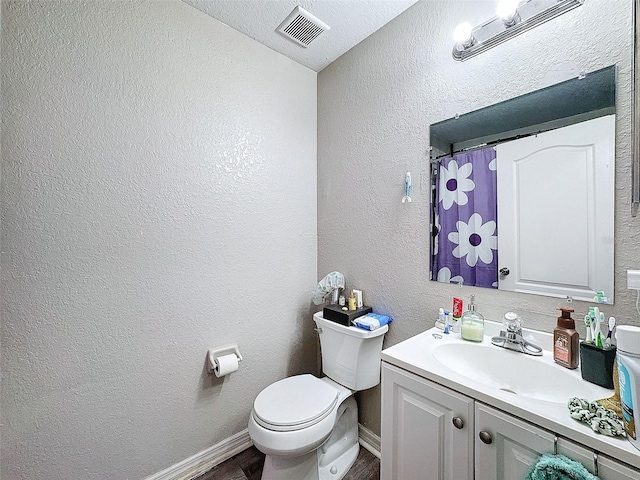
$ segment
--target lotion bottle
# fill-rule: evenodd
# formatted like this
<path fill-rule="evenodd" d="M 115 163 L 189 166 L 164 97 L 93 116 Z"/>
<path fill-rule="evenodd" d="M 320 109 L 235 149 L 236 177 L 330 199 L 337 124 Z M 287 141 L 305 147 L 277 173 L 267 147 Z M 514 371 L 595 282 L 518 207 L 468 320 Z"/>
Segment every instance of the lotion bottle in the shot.
<path fill-rule="evenodd" d="M 356 299 L 352 290 L 350 297 L 348 299 L 348 310 L 351 311 L 355 311 L 356 309 Z"/>
<path fill-rule="evenodd" d="M 579 361 L 579 335 L 575 328 L 575 321 L 571 317 L 571 313 L 575 310 L 562 307 L 558 309 L 562 312 L 561 316 L 557 318 L 557 326 L 554 330 L 554 348 L 553 352 L 554 360 L 558 364 L 570 369 L 577 368 Z"/>

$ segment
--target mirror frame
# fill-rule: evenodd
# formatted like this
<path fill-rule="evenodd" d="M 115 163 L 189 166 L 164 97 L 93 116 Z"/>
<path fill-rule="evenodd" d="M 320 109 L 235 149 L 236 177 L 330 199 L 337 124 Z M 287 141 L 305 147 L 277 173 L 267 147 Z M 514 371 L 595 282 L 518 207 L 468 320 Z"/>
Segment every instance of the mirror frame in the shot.
<path fill-rule="evenodd" d="M 635 0 L 633 7 L 634 52 L 632 57 L 633 65 L 632 71 L 633 77 L 633 110 L 632 114 L 633 136 L 632 171 L 631 187 L 632 191 L 631 205 L 633 218 L 637 215 L 640 204 L 640 0 Z"/>

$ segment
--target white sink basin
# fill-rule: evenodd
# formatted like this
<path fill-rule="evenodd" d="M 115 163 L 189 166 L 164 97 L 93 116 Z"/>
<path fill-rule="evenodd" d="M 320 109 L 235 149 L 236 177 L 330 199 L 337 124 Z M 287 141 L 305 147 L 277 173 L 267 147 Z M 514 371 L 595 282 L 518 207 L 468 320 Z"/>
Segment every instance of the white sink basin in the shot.
<path fill-rule="evenodd" d="M 552 352 L 546 352 L 541 358 L 509 350 L 484 343 L 478 344 L 457 342 L 455 343 L 444 343 L 434 346 L 432 352 L 433 357 L 444 366 L 471 380 L 502 391 L 536 400 L 557 403 L 566 403 L 567 399 L 574 397 L 591 399 L 609 397 L 613 392 L 596 386 L 582 380 L 578 370 L 572 371 L 559 366 L 548 359 Z"/>

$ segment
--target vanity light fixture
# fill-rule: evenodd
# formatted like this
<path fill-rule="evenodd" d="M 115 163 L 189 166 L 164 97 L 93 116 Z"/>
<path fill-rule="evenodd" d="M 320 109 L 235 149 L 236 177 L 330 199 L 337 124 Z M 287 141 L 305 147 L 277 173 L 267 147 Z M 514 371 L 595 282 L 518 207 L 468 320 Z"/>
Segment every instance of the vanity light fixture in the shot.
<path fill-rule="evenodd" d="M 585 0 L 501 0 L 498 5 L 495 17 L 468 31 L 469 27 L 459 24 L 454 33 L 455 44 L 452 55 L 455 60 L 463 61 L 498 45 L 517 35 L 583 4 Z M 468 33 L 467 38 L 463 38 L 462 32 Z"/>

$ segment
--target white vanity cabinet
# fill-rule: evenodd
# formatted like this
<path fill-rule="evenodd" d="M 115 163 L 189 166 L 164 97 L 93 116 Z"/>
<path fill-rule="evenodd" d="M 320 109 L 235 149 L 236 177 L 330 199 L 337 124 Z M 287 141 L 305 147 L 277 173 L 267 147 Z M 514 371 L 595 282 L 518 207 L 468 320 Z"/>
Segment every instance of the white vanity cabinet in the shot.
<path fill-rule="evenodd" d="M 473 434 L 474 400 L 458 393 L 388 364 L 382 363 L 382 374 L 381 479 L 405 479 L 474 480 L 473 463 L 466 460 L 473 457 Z"/>
<path fill-rule="evenodd" d="M 640 480 L 640 472 L 607 456 L 599 455 L 583 446 L 563 438 L 558 438 L 555 434 L 447 388 L 387 363 L 382 363 L 381 480 L 407 480 L 418 478 L 443 480 L 467 480 L 522 479 L 541 454 L 556 452 L 578 461 L 602 480 Z"/>

